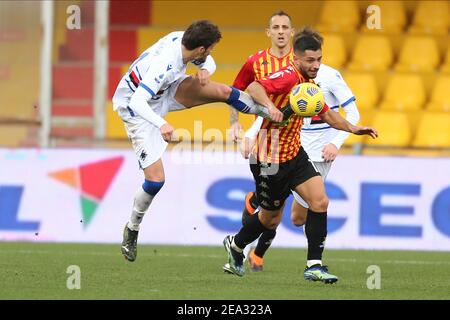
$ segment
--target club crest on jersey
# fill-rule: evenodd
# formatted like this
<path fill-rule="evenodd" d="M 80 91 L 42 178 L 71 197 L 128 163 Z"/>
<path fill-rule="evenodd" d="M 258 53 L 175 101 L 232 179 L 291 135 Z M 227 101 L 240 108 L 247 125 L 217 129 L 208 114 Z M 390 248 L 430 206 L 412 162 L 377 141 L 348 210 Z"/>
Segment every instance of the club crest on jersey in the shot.
<path fill-rule="evenodd" d="M 147 152 L 146 154 L 145 150 L 143 150 L 140 155 L 140 159 L 143 161 L 145 161 L 145 160 L 147 156 Z"/>
<path fill-rule="evenodd" d="M 166 71 L 168 71 L 172 69 L 173 68 L 171 64 L 170 63 L 167 67 Z"/>

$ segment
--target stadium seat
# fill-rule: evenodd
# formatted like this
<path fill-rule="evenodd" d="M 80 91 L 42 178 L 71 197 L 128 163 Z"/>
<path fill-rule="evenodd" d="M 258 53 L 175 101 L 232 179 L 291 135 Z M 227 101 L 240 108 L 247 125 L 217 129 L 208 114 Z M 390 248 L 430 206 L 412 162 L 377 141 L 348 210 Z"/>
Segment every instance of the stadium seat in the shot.
<path fill-rule="evenodd" d="M 426 34 L 443 35 L 447 34 L 448 29 L 450 24 L 450 7 L 448 1 L 420 1 L 415 11 L 413 21 L 409 31 L 412 34 Z"/>
<path fill-rule="evenodd" d="M 356 98 L 356 103 L 359 110 L 372 110 L 376 105 L 379 99 L 379 92 L 376 83 L 375 78 L 372 74 L 368 73 L 353 73 L 349 72 L 344 75 L 344 78 Z"/>
<path fill-rule="evenodd" d="M 339 69 L 344 65 L 347 59 L 347 55 L 343 38 L 336 34 L 321 34 L 324 38 L 323 51 L 323 57 L 322 62 L 334 68 Z"/>
<path fill-rule="evenodd" d="M 361 31 L 366 32 L 372 32 L 390 34 L 394 35 L 402 33 L 406 23 L 406 15 L 404 5 L 402 1 L 375 1 L 370 3 L 371 5 L 375 5 L 380 8 L 381 18 L 381 29 L 368 29 L 367 24 L 362 24 Z"/>
<path fill-rule="evenodd" d="M 399 60 L 395 68 L 398 71 L 432 71 L 436 69 L 440 61 L 439 51 L 436 42 L 432 37 L 414 36 L 409 36 L 405 41 L 400 52 Z"/>
<path fill-rule="evenodd" d="M 450 75 L 441 75 L 437 80 L 433 87 L 431 95 L 431 100 L 426 107 L 425 109 L 433 112 L 438 111 L 450 112 L 450 98 L 449 94 L 450 84 Z"/>
<path fill-rule="evenodd" d="M 448 47 L 447 52 L 445 57 L 444 62 L 440 70 L 443 73 L 450 73 L 450 47 Z"/>
<path fill-rule="evenodd" d="M 404 112 L 386 111 L 385 112 L 381 111 L 376 114 L 372 123 L 372 126 L 378 130 L 379 136 L 376 140 L 366 136 L 364 142 L 370 145 L 384 146 L 405 147 L 409 145 L 411 138 L 411 131 L 408 119 Z"/>
<path fill-rule="evenodd" d="M 363 125 L 366 126 L 371 125 L 375 112 L 374 110 L 370 110 L 362 109 L 363 110 L 359 110 L 360 115 L 360 119 L 358 123 L 359 125 Z M 358 135 L 350 134 L 346 140 L 345 141 L 344 146 L 352 146 L 356 144 L 362 144 L 364 140 L 364 136 Z M 343 112 L 343 108 L 339 108 L 339 112 L 343 118 L 344 117 L 346 116 L 344 110 Z"/>
<path fill-rule="evenodd" d="M 450 113 L 424 113 L 422 118 L 415 138 L 413 142 L 413 146 L 418 147 L 450 147 Z"/>
<path fill-rule="evenodd" d="M 322 10 L 320 14 L 319 23 L 317 27 L 321 32 L 353 32 L 357 29 L 360 19 L 359 10 L 356 1 L 327 1 L 323 3 Z"/>
<path fill-rule="evenodd" d="M 348 66 L 349 70 L 358 71 L 370 70 L 371 71 L 384 71 L 388 69 L 392 63 L 393 59 L 393 54 L 391 45 L 388 38 L 382 35 L 362 35 L 357 42 L 353 54 L 352 60 Z"/>
<path fill-rule="evenodd" d="M 407 111 L 420 110 L 425 102 L 426 96 L 425 90 L 420 76 L 415 74 L 394 74 L 391 78 L 386 87 L 383 101 L 380 107 L 381 110 L 400 111 Z"/>

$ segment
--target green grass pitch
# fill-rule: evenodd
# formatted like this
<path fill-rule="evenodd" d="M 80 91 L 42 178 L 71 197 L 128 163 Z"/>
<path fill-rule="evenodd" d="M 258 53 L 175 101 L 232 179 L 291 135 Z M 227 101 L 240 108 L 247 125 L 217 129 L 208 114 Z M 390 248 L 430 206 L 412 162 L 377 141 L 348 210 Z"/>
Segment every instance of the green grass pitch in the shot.
<path fill-rule="evenodd" d="M 305 264 L 305 250 L 273 248 L 265 256 L 265 270 L 261 273 L 248 273 L 242 278 L 223 273 L 222 266 L 226 261 L 226 251 L 221 247 L 163 246 L 138 245 L 138 259 L 132 263 L 125 261 L 120 252 L 120 245 L 80 244 L 4 243 L 0 244 L 0 299 L 162 299 L 185 300 L 198 299 L 202 300 L 267 299 L 283 300 L 290 299 L 450 299 L 450 254 L 442 252 L 387 251 L 325 250 L 324 260 L 331 272 L 339 277 L 338 284 L 330 285 L 304 281 L 302 272 Z M 67 279 L 72 275 L 66 272 L 70 265 L 79 265 L 81 273 L 81 288 L 70 290 L 66 287 Z M 378 265 L 381 271 L 381 289 L 367 289 L 367 280 L 371 275 L 366 272 L 369 265 Z"/>

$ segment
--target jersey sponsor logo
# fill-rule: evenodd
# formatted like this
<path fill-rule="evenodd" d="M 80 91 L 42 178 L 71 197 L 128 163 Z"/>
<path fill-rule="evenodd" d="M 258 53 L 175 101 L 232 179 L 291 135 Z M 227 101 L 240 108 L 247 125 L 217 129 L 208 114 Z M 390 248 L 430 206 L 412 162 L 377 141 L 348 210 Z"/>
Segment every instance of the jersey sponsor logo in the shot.
<path fill-rule="evenodd" d="M 269 76 L 269 79 L 275 79 L 281 77 L 285 76 L 284 75 L 284 72 L 282 71 L 278 71 L 280 72 L 277 72 Z"/>

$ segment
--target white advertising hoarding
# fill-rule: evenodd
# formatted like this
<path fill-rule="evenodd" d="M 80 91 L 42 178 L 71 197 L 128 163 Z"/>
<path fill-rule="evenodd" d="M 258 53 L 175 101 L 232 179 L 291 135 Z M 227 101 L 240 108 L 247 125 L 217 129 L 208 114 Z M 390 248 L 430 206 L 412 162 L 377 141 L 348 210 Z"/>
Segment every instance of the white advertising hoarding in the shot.
<path fill-rule="evenodd" d="M 130 150 L 99 150 L 63 149 L 50 150 L 0 149 L 0 241 L 96 242 L 121 243 L 122 229 L 129 217 L 134 194 L 143 181 L 143 173 L 139 169 L 135 154 Z M 433 250 L 450 251 L 450 158 L 414 158 L 339 156 L 333 165 L 326 184 L 329 198 L 327 248 Z M 138 243 L 192 245 L 220 245 L 225 235 L 236 233 L 240 227 L 245 194 L 254 188 L 253 180 L 247 163 L 237 153 L 208 150 L 197 151 L 185 150 L 167 151 L 163 158 L 166 177 L 165 185 L 156 197 L 142 223 Z M 283 247 L 306 247 L 306 241 L 301 228 L 294 227 L 290 221 L 289 211 L 292 198 L 290 196 L 273 245 Z"/>

